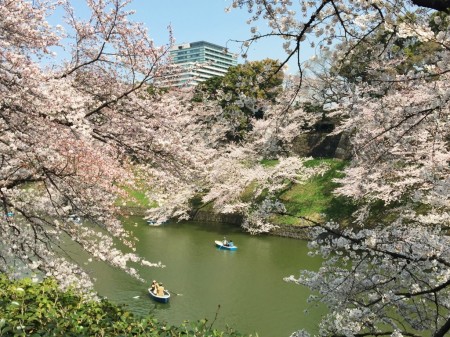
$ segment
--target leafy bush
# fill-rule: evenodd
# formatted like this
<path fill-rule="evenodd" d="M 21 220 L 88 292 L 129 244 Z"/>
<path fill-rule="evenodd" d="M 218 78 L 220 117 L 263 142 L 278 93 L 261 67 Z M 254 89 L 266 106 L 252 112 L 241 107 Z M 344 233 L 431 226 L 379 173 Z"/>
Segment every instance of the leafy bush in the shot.
<path fill-rule="evenodd" d="M 94 300 L 70 290 L 64 292 L 59 289 L 55 280 L 49 278 L 37 283 L 28 278 L 20 280 L 11 281 L 2 273 L 0 279 L 0 336 L 26 336 L 30 337 L 47 336 L 147 336 L 172 337 L 176 336 L 209 337 L 238 337 L 242 335 L 229 328 L 224 332 L 212 328 L 212 324 L 208 324 L 207 320 L 200 320 L 196 322 L 185 322 L 179 327 L 171 326 L 152 317 L 138 317 L 123 308 L 104 299 Z"/>

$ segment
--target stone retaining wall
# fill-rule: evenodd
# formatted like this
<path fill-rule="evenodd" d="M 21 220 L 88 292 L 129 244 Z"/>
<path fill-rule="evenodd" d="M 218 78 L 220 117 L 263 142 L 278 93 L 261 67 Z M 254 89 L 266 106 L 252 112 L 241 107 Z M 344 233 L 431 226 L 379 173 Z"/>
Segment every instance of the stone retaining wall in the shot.
<path fill-rule="evenodd" d="M 204 222 L 217 222 L 233 224 L 237 226 L 241 225 L 243 221 L 243 217 L 241 215 L 233 214 L 219 214 L 211 212 L 199 210 L 193 214 L 191 220 L 195 221 Z M 272 230 L 268 235 L 273 235 L 292 238 L 305 240 L 310 239 L 310 230 L 298 226 L 288 225 L 283 225 L 278 228 Z M 140 207 L 127 207 L 122 209 L 123 214 L 135 215 L 145 217 L 145 209 Z"/>
<path fill-rule="evenodd" d="M 310 230 L 303 227 L 296 226 L 290 225 L 282 225 L 277 228 L 272 230 L 269 234 L 279 236 L 292 238 L 297 239 L 307 240 L 311 239 Z"/>
<path fill-rule="evenodd" d="M 192 220 L 196 221 L 209 222 L 220 222 L 233 224 L 241 226 L 244 217 L 234 214 L 218 214 L 205 211 L 199 211 L 193 216 Z M 306 228 L 297 226 L 289 225 L 283 225 L 269 232 L 268 235 L 273 235 L 298 239 L 306 240 L 310 239 L 310 230 Z"/>
<path fill-rule="evenodd" d="M 211 212 L 203 211 L 199 210 L 192 214 L 192 220 L 196 221 L 207 222 L 220 222 L 233 224 L 238 225 L 242 224 L 243 218 L 241 215 L 233 214 L 219 214 Z"/>

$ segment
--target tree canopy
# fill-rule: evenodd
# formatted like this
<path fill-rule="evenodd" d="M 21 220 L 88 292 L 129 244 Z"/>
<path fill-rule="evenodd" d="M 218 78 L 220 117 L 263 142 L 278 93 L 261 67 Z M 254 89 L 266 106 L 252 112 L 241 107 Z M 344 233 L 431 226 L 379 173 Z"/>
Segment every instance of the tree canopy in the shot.
<path fill-rule="evenodd" d="M 142 24 L 131 21 L 130 0 L 86 0 L 90 15 L 80 20 L 70 0 L 0 1 L 0 206 L 4 216 L 0 224 L 0 270 L 11 277 L 34 273 L 55 277 L 63 288 L 75 285 L 85 289 L 92 285 L 87 274 L 60 250 L 63 240 L 73 240 L 95 257 L 118 267 L 139 278 L 139 270 L 130 266 L 130 261 L 142 268 L 161 265 L 147 261 L 133 252 L 133 237 L 120 226 L 118 198 L 139 179 L 152 187 L 146 195 L 158 204 L 147 215 L 159 223 L 168 219 L 189 219 L 192 209 L 191 199 L 202 197 L 202 202 L 212 202 L 218 212 L 243 214 L 243 227 L 253 234 L 271 231 L 270 215 L 287 212 L 278 194 L 291 182 L 301 182 L 324 171 L 324 167 L 308 167 L 284 145 L 321 117 L 300 105 L 305 94 L 315 96 L 314 107 L 340 121 L 333 132 L 346 132 L 351 138 L 353 157 L 335 192 L 360 206 L 353 216 L 351 229 L 332 222 L 309 221 L 313 233 L 312 254 L 321 254 L 326 261 L 318 271 L 302 271 L 299 276 L 288 276 L 285 280 L 305 285 L 316 291 L 313 298 L 326 303 L 330 311 L 320 324 L 320 336 L 445 336 L 450 330 L 450 263 L 448 230 L 450 223 L 450 90 L 450 42 L 448 1 L 325 0 L 321 1 L 233 0 L 231 7 L 248 9 L 251 37 L 243 43 L 244 50 L 266 36 L 282 37 L 287 55 L 285 61 L 270 63 L 270 82 L 258 81 L 259 66 L 254 70 L 243 65 L 232 70 L 213 99 L 193 102 L 193 90 L 154 91 L 147 88 L 171 70 L 168 54 L 172 42 L 169 30 L 167 46 L 156 46 Z M 299 55 L 307 45 L 327 54 L 334 68 L 354 70 L 365 75 L 348 82 L 349 75 L 333 72 L 324 64 L 323 72 L 311 80 Z M 280 78 L 272 68 L 281 69 L 292 58 L 298 58 L 300 88 L 292 84 L 278 91 Z M 248 107 L 250 127 L 238 142 L 223 141 L 242 127 L 240 120 L 227 118 L 227 106 Z M 64 26 L 51 26 L 46 19 L 60 9 L 65 12 Z M 261 161 L 268 156 L 279 159 L 277 166 L 266 168 Z M 385 206 L 383 218 L 374 224 L 374 207 Z M 52 53 L 63 44 L 68 54 L 63 61 Z M 240 72 L 247 74 L 249 82 L 236 82 Z M 122 242 L 126 248 L 118 249 L 112 237 Z M 241 198 L 252 187 L 252 198 Z M 81 216 L 82 222 L 74 221 L 73 215 Z M 294 336 L 307 335 L 300 330 Z"/>
<path fill-rule="evenodd" d="M 276 97 L 281 93 L 283 81 L 283 72 L 279 70 L 280 65 L 278 61 L 270 59 L 266 59 L 261 61 L 252 61 L 237 65 L 229 68 L 226 74 L 222 77 L 213 77 L 198 85 L 195 91 L 194 100 L 212 99 L 218 101 L 223 110 L 224 118 L 236 125 L 227 135 L 229 140 L 242 140 L 248 131 L 252 130 L 253 126 L 252 119 L 262 119 L 264 116 L 264 106 L 266 101 L 275 101 Z"/>
<path fill-rule="evenodd" d="M 312 45 L 328 56 L 333 66 L 345 72 L 332 74 L 325 66 L 317 80 L 323 107 L 329 115 L 339 118 L 341 122 L 334 132 L 347 132 L 352 135 L 353 158 L 336 193 L 353 199 L 360 207 L 354 216 L 352 228 L 345 228 L 335 223 L 310 222 L 316 230 L 311 246 L 314 253 L 324 256 L 326 261 L 318 272 L 302 271 L 299 277 L 289 276 L 286 280 L 306 285 L 317 291 L 316 299 L 326 303 L 330 311 L 320 324 L 322 336 L 417 336 L 422 335 L 445 336 L 450 328 L 448 295 L 450 282 L 448 246 L 450 162 L 449 141 L 449 93 L 448 88 L 449 60 L 448 1 L 335 1 L 308 2 L 235 0 L 232 7 L 244 7 L 253 13 L 250 19 L 253 35 L 245 44 L 249 45 L 267 36 L 283 36 L 288 60 L 298 55 L 306 43 Z M 383 218 L 373 224 L 374 208 L 384 204 Z M 256 27 L 260 19 L 267 21 L 269 29 L 265 32 Z M 306 65 L 298 57 L 301 75 L 305 75 Z M 352 80 L 343 82 L 342 76 Z M 307 335 L 299 331 L 295 336 Z"/>

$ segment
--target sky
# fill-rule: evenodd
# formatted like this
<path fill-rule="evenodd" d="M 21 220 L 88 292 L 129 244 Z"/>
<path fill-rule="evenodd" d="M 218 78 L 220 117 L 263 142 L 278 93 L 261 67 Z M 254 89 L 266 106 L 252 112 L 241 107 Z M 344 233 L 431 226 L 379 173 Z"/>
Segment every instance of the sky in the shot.
<path fill-rule="evenodd" d="M 133 0 L 128 9 L 137 12 L 133 15 L 132 20 L 144 23 L 148 29 L 150 37 L 155 41 L 156 45 L 161 45 L 169 43 L 169 37 L 168 26 L 171 26 L 175 43 L 179 44 L 200 41 L 205 41 L 226 47 L 231 53 L 241 54 L 241 43 L 233 41 L 237 40 L 241 41 L 251 37 L 250 29 L 253 25 L 246 24 L 251 14 L 245 9 L 236 8 L 227 12 L 224 10 L 232 4 L 232 0 Z M 276 38 L 264 38 L 251 46 L 247 53 L 247 60 L 253 61 L 269 58 L 283 61 L 288 57 L 282 46 L 283 40 Z M 72 4 L 78 17 L 84 18 L 87 14 L 86 1 L 78 0 L 72 0 Z M 297 74 L 296 56 L 288 64 L 287 73 Z M 61 24 L 61 12 L 50 18 L 50 24 Z M 301 57 L 302 61 L 306 60 L 313 55 L 313 51 L 303 50 Z M 262 32 L 267 31 L 267 22 L 260 22 L 257 29 Z M 238 63 L 243 63 L 244 59 L 239 56 Z"/>
<path fill-rule="evenodd" d="M 129 8 L 136 10 L 135 19 L 146 24 L 150 34 L 157 44 L 163 44 L 168 42 L 167 26 L 171 25 L 176 44 L 200 41 L 202 40 L 228 47 L 230 52 L 240 54 L 240 44 L 230 40 L 243 40 L 251 36 L 250 30 L 251 26 L 246 23 L 250 15 L 246 9 L 233 9 L 228 13 L 224 10 L 231 5 L 232 0 L 134 0 Z M 282 41 L 276 38 L 260 41 L 248 51 L 248 60 L 253 61 L 268 58 L 284 60 L 287 56 L 282 47 Z M 290 62 L 288 72 L 293 73 L 296 67 L 295 62 Z M 312 56 L 312 51 L 308 51 L 301 56 L 303 60 Z M 239 63 L 243 62 L 243 58 L 239 58 Z M 264 21 L 259 24 L 267 26 Z"/>

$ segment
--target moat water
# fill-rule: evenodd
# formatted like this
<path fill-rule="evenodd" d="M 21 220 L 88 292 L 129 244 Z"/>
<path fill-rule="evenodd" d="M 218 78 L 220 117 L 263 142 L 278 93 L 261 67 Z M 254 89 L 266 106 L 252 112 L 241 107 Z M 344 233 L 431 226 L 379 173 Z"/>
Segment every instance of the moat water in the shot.
<path fill-rule="evenodd" d="M 160 261 L 167 267 L 161 268 L 150 268 L 138 267 L 140 273 L 148 282 L 144 284 L 121 271 L 100 262 L 90 263 L 87 268 L 92 277 L 96 278 L 95 287 L 99 294 L 117 303 L 126 304 L 129 310 L 137 314 L 152 314 L 159 319 L 178 326 L 185 320 L 195 321 L 206 318 L 216 329 L 222 329 L 227 325 L 243 333 L 256 335 L 263 337 L 288 337 L 292 332 L 302 329 L 315 333 L 325 308 L 306 302 L 310 292 L 308 288 L 283 281 L 283 277 L 291 275 L 298 276 L 300 269 L 317 270 L 321 260 L 307 256 L 308 249 L 305 241 L 272 236 L 252 236 L 244 232 L 238 227 L 226 224 L 185 222 L 181 223 L 170 223 L 158 227 L 148 226 L 142 218 L 132 217 L 124 221 L 126 228 L 132 231 L 139 239 L 135 252 L 152 262 Z M 168 304 L 160 304 L 155 302 L 148 296 L 147 289 L 153 279 L 163 282 L 165 287 L 173 294 Z M 233 240 L 238 249 L 234 251 L 224 251 L 215 247 L 214 240 L 222 240 L 224 236 Z"/>

